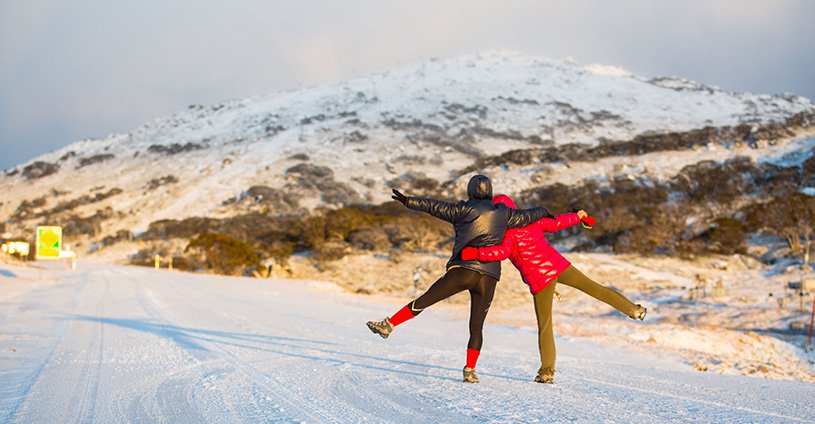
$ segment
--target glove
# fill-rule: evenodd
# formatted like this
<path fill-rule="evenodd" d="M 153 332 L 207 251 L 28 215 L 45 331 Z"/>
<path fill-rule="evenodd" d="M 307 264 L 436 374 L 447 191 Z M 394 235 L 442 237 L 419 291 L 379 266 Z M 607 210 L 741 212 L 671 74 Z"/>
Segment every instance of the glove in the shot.
<path fill-rule="evenodd" d="M 581 224 L 583 227 L 587 229 L 591 229 L 594 225 L 596 223 L 596 219 L 592 217 L 588 216 L 586 216 L 581 220 Z"/>
<path fill-rule="evenodd" d="M 461 255 L 462 259 L 466 261 L 477 260 L 478 260 L 478 249 L 476 248 L 467 246 L 462 250 Z"/>
<path fill-rule="evenodd" d="M 586 211 L 581 208 L 571 208 L 570 212 L 571 211 L 573 213 L 577 213 L 580 218 L 582 219 L 587 215 Z"/>
<path fill-rule="evenodd" d="M 396 200 L 405 205 L 407 200 L 407 197 L 402 194 L 402 193 L 395 189 L 392 189 L 393 195 L 392 194 L 392 199 Z"/>

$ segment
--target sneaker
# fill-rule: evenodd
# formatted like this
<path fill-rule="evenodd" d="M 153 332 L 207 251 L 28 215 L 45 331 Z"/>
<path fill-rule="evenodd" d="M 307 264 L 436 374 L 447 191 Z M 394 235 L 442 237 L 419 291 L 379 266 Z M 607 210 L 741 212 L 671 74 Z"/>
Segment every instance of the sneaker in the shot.
<path fill-rule="evenodd" d="M 471 368 L 465 366 L 463 369 L 463 382 L 466 383 L 479 383 L 479 379 L 475 372 L 475 369 Z"/>
<path fill-rule="evenodd" d="M 635 320 L 638 319 L 642 321 L 645 317 L 648 309 L 639 304 L 636 304 L 637 308 L 629 315 L 630 318 Z"/>
<path fill-rule="evenodd" d="M 373 333 L 378 334 L 386 340 L 394 328 L 393 326 L 389 321 L 387 317 L 380 321 L 371 321 L 367 322 L 367 326 Z"/>
<path fill-rule="evenodd" d="M 536 383 L 553 384 L 554 384 L 554 378 L 552 375 L 539 373 L 535 378 L 534 380 Z"/>

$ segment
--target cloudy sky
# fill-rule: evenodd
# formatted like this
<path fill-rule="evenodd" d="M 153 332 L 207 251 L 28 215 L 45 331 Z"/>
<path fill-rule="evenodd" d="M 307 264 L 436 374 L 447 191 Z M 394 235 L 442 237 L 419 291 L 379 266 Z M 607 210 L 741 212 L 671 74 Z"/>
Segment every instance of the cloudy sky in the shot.
<path fill-rule="evenodd" d="M 1 0 L 0 5 L 0 169 L 5 169 L 80 139 L 102 137 L 114 132 L 126 132 L 151 119 L 176 112 L 191 104 L 204 104 L 343 79 L 426 59 L 504 49 L 553 58 L 571 57 L 582 64 L 599 63 L 617 65 L 644 76 L 680 76 L 732 90 L 771 93 L 789 92 L 815 98 L 815 1 L 805 0 L 552 0 L 398 0 L 145 0 L 129 2 L 102 0 Z"/>

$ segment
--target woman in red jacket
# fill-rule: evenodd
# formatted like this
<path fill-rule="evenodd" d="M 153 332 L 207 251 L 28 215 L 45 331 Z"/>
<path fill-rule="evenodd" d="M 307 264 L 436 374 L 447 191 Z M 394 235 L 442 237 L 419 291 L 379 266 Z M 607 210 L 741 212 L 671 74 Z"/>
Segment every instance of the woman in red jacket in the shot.
<path fill-rule="evenodd" d="M 513 264 L 520 272 L 524 282 L 528 285 L 533 296 L 539 332 L 539 343 L 541 366 L 534 381 L 542 383 L 553 383 L 556 356 L 551 317 L 552 300 L 555 289 L 555 282 L 574 287 L 611 306 L 633 319 L 645 319 L 646 308 L 633 303 L 620 293 L 597 283 L 587 277 L 551 246 L 544 237 L 543 232 L 555 232 L 578 224 L 588 215 L 582 210 L 576 213 L 562 214 L 552 218 L 544 218 L 526 227 L 507 230 L 501 244 L 492 246 L 479 248 L 467 247 L 462 252 L 462 259 L 467 260 L 476 259 L 487 262 L 498 261 L 509 258 Z M 498 195 L 493 198 L 493 203 L 501 203 L 512 209 L 516 209 L 514 202 L 507 195 Z"/>

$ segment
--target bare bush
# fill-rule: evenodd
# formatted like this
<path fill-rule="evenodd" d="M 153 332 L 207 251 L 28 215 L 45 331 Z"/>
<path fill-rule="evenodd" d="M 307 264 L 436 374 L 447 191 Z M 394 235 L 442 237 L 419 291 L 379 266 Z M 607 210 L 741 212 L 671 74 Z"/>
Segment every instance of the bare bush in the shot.
<path fill-rule="evenodd" d="M 76 169 L 78 169 L 94 164 L 99 163 L 115 158 L 115 155 L 111 154 L 100 154 L 85 158 L 80 159 L 79 163 Z"/>
<path fill-rule="evenodd" d="M 145 189 L 149 191 L 154 190 L 160 187 L 171 184 L 175 184 L 179 182 L 178 178 L 173 175 L 166 175 L 168 176 L 163 176 L 159 178 L 152 179 L 145 184 Z"/>
<path fill-rule="evenodd" d="M 47 162 L 41 161 L 37 161 L 23 168 L 22 175 L 28 180 L 32 180 L 42 178 L 53 174 L 59 171 L 60 166 L 57 164 L 52 164 Z"/>
<path fill-rule="evenodd" d="M 185 144 L 181 144 L 175 143 L 168 145 L 163 145 L 155 144 L 148 147 L 148 152 L 160 154 L 167 156 L 204 149 L 205 145 L 189 142 Z"/>
<path fill-rule="evenodd" d="M 81 235 L 96 236 L 100 234 L 102 225 L 105 221 L 113 217 L 114 213 L 111 208 L 99 209 L 92 215 L 85 217 L 81 217 L 76 215 L 72 215 L 59 221 L 63 228 L 63 234 L 67 236 L 74 236 Z"/>
<path fill-rule="evenodd" d="M 290 175 L 297 174 L 305 176 L 309 176 L 318 178 L 333 177 L 334 173 L 332 169 L 327 167 L 312 164 L 308 163 L 303 163 L 296 165 L 289 168 L 285 171 L 286 175 Z"/>
<path fill-rule="evenodd" d="M 41 208 L 47 203 L 47 196 L 43 196 L 30 200 L 23 200 L 17 208 L 14 213 L 11 217 L 14 220 L 22 220 L 27 219 L 31 217 L 35 217 L 41 215 L 35 210 Z"/>

